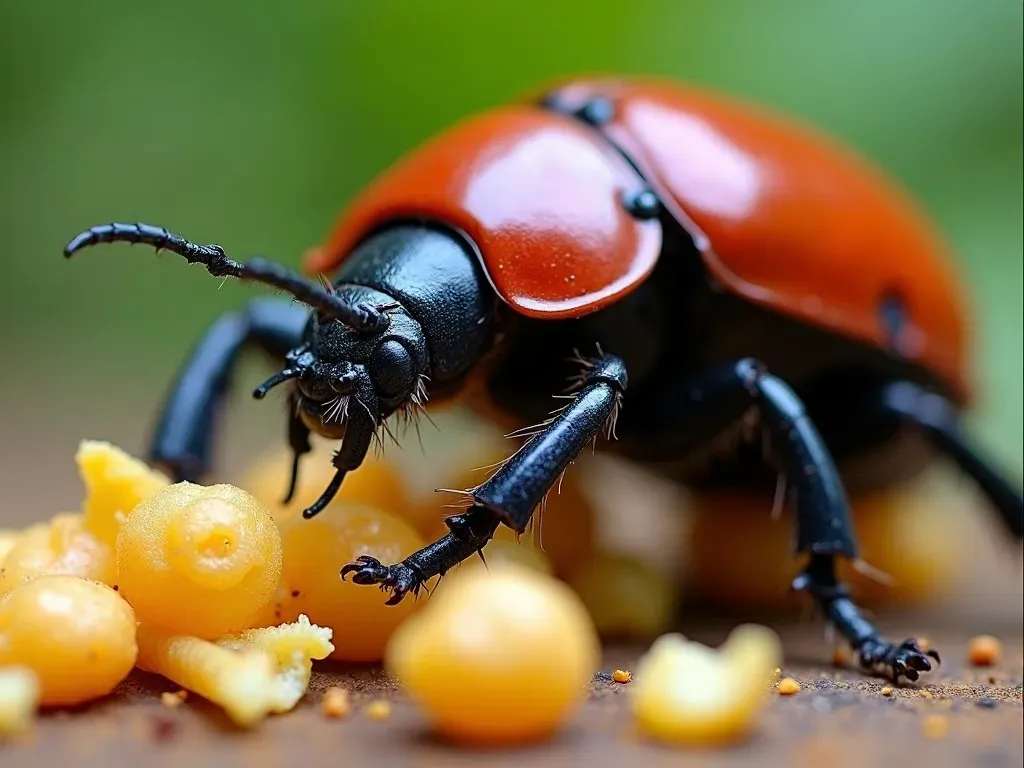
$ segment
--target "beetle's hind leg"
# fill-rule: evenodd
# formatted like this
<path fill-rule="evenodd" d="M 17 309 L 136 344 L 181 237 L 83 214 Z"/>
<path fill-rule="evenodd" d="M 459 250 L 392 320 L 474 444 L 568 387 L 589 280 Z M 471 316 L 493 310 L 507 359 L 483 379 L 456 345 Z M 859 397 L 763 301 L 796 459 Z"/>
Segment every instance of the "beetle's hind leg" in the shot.
<path fill-rule="evenodd" d="M 199 481 L 210 467 L 217 421 L 228 387 L 231 373 L 242 350 L 248 346 L 255 346 L 277 358 L 284 359 L 287 353 L 299 344 L 309 314 L 305 308 L 280 299 L 257 299 L 250 302 L 242 311 L 223 315 L 212 325 L 190 353 L 167 397 L 150 446 L 150 459 L 165 469 L 174 480 Z M 309 450 L 308 436 L 292 409 L 290 413 L 290 442 L 295 452 Z"/>
<path fill-rule="evenodd" d="M 466 512 L 447 518 L 449 533 L 436 542 L 414 553 L 398 564 L 387 566 L 365 555 L 341 570 L 343 579 L 351 574 L 355 583 L 380 586 L 392 592 L 387 604 L 396 604 L 409 592 L 416 593 L 425 582 L 481 551 L 501 523 L 520 533 L 525 531 L 535 510 L 566 468 L 587 444 L 607 428 L 610 435 L 627 383 L 626 369 L 621 359 L 613 355 L 605 355 L 594 361 L 586 361 L 584 370 L 578 379 L 576 396 L 550 419 L 538 427 L 530 439 L 485 482 L 468 492 L 473 502 Z"/>
<path fill-rule="evenodd" d="M 865 669 L 898 680 L 901 676 L 916 681 L 920 672 L 932 669 L 929 657 L 938 658 L 934 652 L 924 653 L 912 639 L 897 645 L 888 641 L 862 613 L 836 575 L 836 557 L 857 558 L 857 547 L 845 492 L 832 455 L 793 389 L 757 360 L 745 359 L 706 370 L 682 383 L 677 396 L 661 410 L 661 417 L 668 420 L 690 439 L 706 440 L 736 424 L 753 405 L 757 412 L 786 478 L 796 497 L 796 551 L 809 556 L 808 564 L 792 585 L 810 594 L 827 618 L 852 645 Z"/>
<path fill-rule="evenodd" d="M 1015 488 L 987 462 L 971 444 L 962 431 L 957 410 L 946 398 L 923 389 L 910 382 L 894 382 L 883 388 L 872 406 L 876 418 L 893 419 L 915 425 L 920 428 L 931 443 L 940 451 L 951 458 L 965 473 L 973 479 L 1007 528 L 1018 541 L 1024 536 L 1024 499 L 1020 490 Z"/>

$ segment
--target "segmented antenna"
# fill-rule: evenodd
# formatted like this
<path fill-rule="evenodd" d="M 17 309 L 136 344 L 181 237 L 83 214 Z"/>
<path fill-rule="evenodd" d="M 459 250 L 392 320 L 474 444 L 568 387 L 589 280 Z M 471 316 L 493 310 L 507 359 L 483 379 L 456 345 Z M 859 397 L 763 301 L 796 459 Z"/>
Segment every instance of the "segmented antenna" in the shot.
<path fill-rule="evenodd" d="M 322 285 L 307 279 L 279 264 L 257 257 L 244 264 L 230 259 L 218 244 L 198 245 L 164 228 L 143 224 L 112 223 L 93 227 L 76 236 L 64 249 L 65 257 L 69 258 L 81 249 L 103 244 L 120 242 L 149 245 L 157 251 L 166 250 L 181 256 L 189 263 L 203 265 L 211 275 L 219 277 L 234 277 L 244 281 L 258 282 L 286 291 L 327 318 L 337 320 L 360 332 L 374 332 L 384 327 L 390 322 L 386 314 L 370 304 L 351 305 Z"/>

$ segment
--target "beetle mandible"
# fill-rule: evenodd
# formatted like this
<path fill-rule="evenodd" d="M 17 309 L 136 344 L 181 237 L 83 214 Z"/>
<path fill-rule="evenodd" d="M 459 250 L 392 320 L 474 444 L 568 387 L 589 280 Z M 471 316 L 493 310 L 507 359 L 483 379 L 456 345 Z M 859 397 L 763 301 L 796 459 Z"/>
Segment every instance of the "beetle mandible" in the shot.
<path fill-rule="evenodd" d="M 306 257 L 307 278 L 266 260 L 234 261 L 217 245 L 200 246 L 162 228 L 135 223 L 94 226 L 68 243 L 65 255 L 102 242 L 142 243 L 176 253 L 212 273 L 274 286 L 301 302 L 261 298 L 215 321 L 180 372 L 155 433 L 149 458 L 179 480 L 199 480 L 209 468 L 215 417 L 239 351 L 252 344 L 284 359 L 284 367 L 254 391 L 255 398 L 291 381 L 287 432 L 294 459 L 289 500 L 311 432 L 340 440 L 333 480 L 304 516 L 320 513 L 360 464 L 383 421 L 457 394 L 490 416 L 520 427 L 527 440 L 482 484 L 466 491 L 471 506 L 448 519 L 449 534 L 397 564 L 364 557 L 340 570 L 359 584 L 383 586 L 391 605 L 481 549 L 501 524 L 522 533 L 538 505 L 583 448 L 604 433 L 601 445 L 693 487 L 770 487 L 784 479 L 795 512 L 796 548 L 807 560 L 793 587 L 808 592 L 872 673 L 914 680 L 939 656 L 914 642 L 890 643 L 863 614 L 836 576 L 836 558 L 858 558 L 846 494 L 906 480 L 942 453 L 972 478 L 1019 542 L 1024 528 L 1022 492 L 984 460 L 961 430 L 960 413 L 970 402 L 967 311 L 944 242 L 905 192 L 867 160 L 807 126 L 732 98 L 661 80 L 627 78 L 565 81 L 535 98 L 469 118 L 404 157 L 348 205 L 323 247 Z M 764 440 L 740 442 L 709 463 L 706 448 L 755 418 Z M 551 412 L 551 395 L 566 398 Z"/>

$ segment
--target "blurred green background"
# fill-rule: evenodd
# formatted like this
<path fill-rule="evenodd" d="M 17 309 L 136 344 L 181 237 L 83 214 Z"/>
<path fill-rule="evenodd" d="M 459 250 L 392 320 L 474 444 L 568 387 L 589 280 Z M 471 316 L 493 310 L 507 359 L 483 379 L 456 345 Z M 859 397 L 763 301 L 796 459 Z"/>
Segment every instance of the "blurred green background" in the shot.
<path fill-rule="evenodd" d="M 224 285 L 170 257 L 124 248 L 90 252 L 66 264 L 60 249 L 80 228 L 114 219 L 165 225 L 201 242 L 219 241 L 237 256 L 260 253 L 292 264 L 322 236 L 339 210 L 376 172 L 439 129 L 472 111 L 502 103 L 554 76 L 591 71 L 671 75 L 763 101 L 815 122 L 875 157 L 919 196 L 957 247 L 966 290 L 973 298 L 980 403 L 973 418 L 983 443 L 1007 470 L 1020 474 L 1022 461 L 1022 6 L 1019 0 L 873 0 L 855 3 L 817 0 L 478 2 L 467 0 L 294 0 L 288 3 L 7 0 L 0 4 L 0 227 L 4 251 L 0 285 L 0 423 L 4 436 L 0 457 L 0 524 L 46 516 L 80 500 L 71 454 L 79 437 L 107 438 L 142 451 L 158 399 L 187 349 L 218 312 L 241 304 L 253 289 Z M 283 433 L 283 416 L 266 404 L 235 405 L 229 439 L 242 453 Z"/>

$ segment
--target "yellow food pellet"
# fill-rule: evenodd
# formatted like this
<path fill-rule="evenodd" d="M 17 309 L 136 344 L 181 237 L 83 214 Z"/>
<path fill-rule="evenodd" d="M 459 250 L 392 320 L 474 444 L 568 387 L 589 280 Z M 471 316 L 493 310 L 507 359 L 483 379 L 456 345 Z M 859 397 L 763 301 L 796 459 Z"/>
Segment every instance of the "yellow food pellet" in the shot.
<path fill-rule="evenodd" d="M 42 576 L 15 588 L 0 598 L 0 665 L 15 664 L 31 668 L 38 678 L 40 686 L 40 700 L 43 705 L 73 705 L 109 694 L 130 672 L 137 659 L 136 619 L 131 607 L 116 592 L 106 585 L 70 576 Z"/>
<path fill-rule="evenodd" d="M 785 677 L 777 684 L 777 692 L 781 695 L 789 696 L 798 693 L 801 689 L 800 683 L 790 677 Z"/>
<path fill-rule="evenodd" d="M 979 635 L 971 638 L 968 647 L 968 661 L 975 666 L 992 666 L 998 662 L 1002 654 L 1002 643 L 996 638 L 990 635 Z"/>
<path fill-rule="evenodd" d="M 304 695 L 310 681 L 313 661 L 326 659 L 335 648 L 331 642 L 333 630 L 312 624 L 306 615 L 300 615 L 295 622 L 274 627 L 247 630 L 239 634 L 222 638 L 217 641 L 218 645 L 240 651 L 259 649 L 269 652 L 277 661 L 276 692 L 272 699 L 272 711 L 276 713 L 290 711 Z"/>
<path fill-rule="evenodd" d="M 184 701 L 185 698 L 175 693 L 167 692 L 161 693 L 161 703 L 168 708 L 175 708 L 181 705 Z"/>
<path fill-rule="evenodd" d="M 677 634 L 666 634 L 655 641 L 640 663 L 631 687 L 633 713 L 640 732 L 657 740 L 682 745 L 716 745 L 735 741 L 747 735 L 753 727 L 758 713 L 767 701 L 772 672 L 781 660 L 781 643 L 777 635 L 767 628 L 754 625 L 743 625 L 734 630 L 720 649 L 716 650 L 688 640 Z"/>
<path fill-rule="evenodd" d="M 352 578 L 342 582 L 339 574 L 341 567 L 362 555 L 373 556 L 386 566 L 400 561 L 426 544 L 408 523 L 396 517 L 366 507 L 338 507 L 329 515 L 307 520 L 299 519 L 283 527 L 284 567 L 280 594 L 285 595 L 281 610 L 283 619 L 287 620 L 299 613 L 306 613 L 315 624 L 335 629 L 333 659 L 373 663 L 382 659 L 387 641 L 398 626 L 426 602 L 411 595 L 395 606 L 387 606 L 381 591 L 352 583 Z"/>
<path fill-rule="evenodd" d="M 923 689 L 919 692 L 921 697 L 927 699 L 932 699 L 933 695 L 928 689 Z"/>
<path fill-rule="evenodd" d="M 593 674 L 599 659 L 599 644 L 595 629 L 581 601 L 567 586 L 553 578 L 521 566 L 507 565 L 483 569 L 467 569 L 446 578 L 451 581 L 430 600 L 424 610 L 409 618 L 393 636 L 387 650 L 386 670 L 402 683 L 410 698 L 424 709 L 436 732 L 453 741 L 481 745 L 522 743 L 547 737 L 557 730 L 586 695 L 585 683 Z"/>
<path fill-rule="evenodd" d="M 0 737 L 13 736 L 23 733 L 30 727 L 39 704 L 40 692 L 39 680 L 31 669 L 22 666 L 0 667 Z"/>
<path fill-rule="evenodd" d="M 880 689 L 880 694 L 883 696 L 890 696 L 893 694 L 893 690 L 890 686 L 886 686 Z"/>
<path fill-rule="evenodd" d="M 631 672 L 627 671 L 618 669 L 613 672 L 612 677 L 613 681 L 620 683 L 629 683 L 632 677 Z"/>
<path fill-rule="evenodd" d="M 270 652 L 255 649 L 240 653 L 196 637 L 172 635 L 142 624 L 138 629 L 139 667 L 146 671 L 159 674 L 221 706 L 237 725 L 253 726 L 271 712 L 277 692 L 276 682 L 277 664 Z"/>
<path fill-rule="evenodd" d="M 391 706 L 387 700 L 375 700 L 367 705 L 365 709 L 365 713 L 368 718 L 377 721 L 387 720 L 391 714 Z"/>
<path fill-rule="evenodd" d="M 850 655 L 849 650 L 844 647 L 840 646 L 833 649 L 833 652 L 831 662 L 834 667 L 845 667 L 849 661 Z"/>
<path fill-rule="evenodd" d="M 141 502 L 171 483 L 166 476 L 107 442 L 99 441 L 81 441 L 75 459 L 86 490 L 86 496 L 83 511 L 83 529 L 111 547 L 115 545 L 120 528 L 127 516 Z"/>
<path fill-rule="evenodd" d="M 923 651 L 928 651 L 931 647 L 931 643 L 930 639 L 923 637 L 917 639 L 917 643 L 919 648 Z"/>
<path fill-rule="evenodd" d="M 111 585 L 115 582 L 116 564 L 113 546 L 98 539 L 84 528 L 82 514 L 62 513 L 53 517 L 51 521 L 31 526 L 16 540 L 4 559 L 0 571 L 0 595 L 37 577 L 48 575 L 68 575 L 99 581 Z"/>
<path fill-rule="evenodd" d="M 598 551 L 570 580 L 571 585 L 584 602 L 594 621 L 600 635 L 605 638 L 626 639 L 649 639 L 665 631 L 671 621 L 676 605 L 675 587 L 667 575 L 654 569 L 642 560 L 631 556 Z"/>
<path fill-rule="evenodd" d="M 325 716 L 333 718 L 342 718 L 348 716 L 351 710 L 350 698 L 348 691 L 342 688 L 332 686 L 325 691 L 321 700 L 321 711 Z"/>
<path fill-rule="evenodd" d="M 949 726 L 949 722 L 946 716 L 938 714 L 930 714 L 925 716 L 922 722 L 922 729 L 926 737 L 932 739 L 942 739 L 948 734 Z"/>
<path fill-rule="evenodd" d="M 120 532 L 117 542 L 118 583 L 122 594 L 134 607 L 142 623 L 161 627 L 173 634 L 212 638 L 248 627 L 273 596 L 281 577 L 282 546 L 279 531 L 266 508 L 245 491 L 230 485 L 202 486 L 184 482 L 163 488 L 137 505 Z"/>

